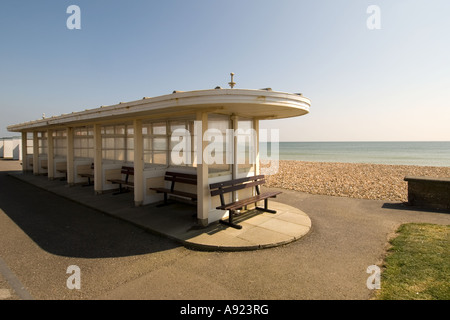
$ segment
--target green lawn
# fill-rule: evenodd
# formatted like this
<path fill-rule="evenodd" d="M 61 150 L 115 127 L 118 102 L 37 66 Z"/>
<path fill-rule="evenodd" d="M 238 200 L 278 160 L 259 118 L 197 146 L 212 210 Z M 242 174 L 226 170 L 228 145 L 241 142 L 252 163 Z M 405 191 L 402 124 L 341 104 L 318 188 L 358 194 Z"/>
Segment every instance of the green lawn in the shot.
<path fill-rule="evenodd" d="M 402 225 L 397 231 L 398 235 L 391 242 L 392 247 L 389 250 L 382 269 L 381 278 L 381 289 L 376 292 L 375 298 L 381 300 L 450 300 L 450 225 L 418 224 L 412 223 Z"/>

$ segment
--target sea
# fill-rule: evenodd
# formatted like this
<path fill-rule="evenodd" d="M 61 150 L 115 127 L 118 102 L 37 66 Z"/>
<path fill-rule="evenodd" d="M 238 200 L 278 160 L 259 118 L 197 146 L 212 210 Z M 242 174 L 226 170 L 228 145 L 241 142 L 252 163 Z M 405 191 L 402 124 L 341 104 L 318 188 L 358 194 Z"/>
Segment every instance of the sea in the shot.
<path fill-rule="evenodd" d="M 294 160 L 316 162 L 366 163 L 377 164 L 402 165 L 430 166 L 441 167 L 450 167 L 450 141 L 445 141 L 409 142 L 278 142 L 278 154 L 279 160 Z M 273 144 L 260 143 L 260 159 L 267 159 L 276 156 L 277 143 Z"/>

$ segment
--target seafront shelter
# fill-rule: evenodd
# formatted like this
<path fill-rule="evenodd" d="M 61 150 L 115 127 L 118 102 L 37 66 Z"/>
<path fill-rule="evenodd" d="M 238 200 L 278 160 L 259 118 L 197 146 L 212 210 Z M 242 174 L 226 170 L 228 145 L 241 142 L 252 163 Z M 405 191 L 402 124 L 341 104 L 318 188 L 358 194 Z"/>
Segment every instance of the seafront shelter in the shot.
<path fill-rule="evenodd" d="M 21 133 L 21 146 L 23 170 L 38 175 L 47 175 L 49 179 L 67 179 L 68 186 L 92 183 L 94 192 L 100 195 L 118 189 L 117 180 L 127 180 L 123 187 L 133 195 L 134 205 L 140 206 L 163 201 L 165 195 L 153 189 L 162 187 L 171 188 L 171 181 L 165 178 L 167 172 L 195 175 L 196 183 L 183 183 L 183 175 L 177 186 L 180 200 L 193 200 L 197 207 L 197 220 L 203 227 L 228 215 L 228 211 L 216 209 L 220 202 L 219 196 L 211 196 L 209 186 L 213 183 L 260 174 L 259 133 L 259 121 L 302 116 L 309 112 L 310 100 L 299 94 L 273 91 L 269 88 L 257 90 L 249 89 L 223 89 L 219 87 L 213 89 L 183 92 L 178 91 L 162 96 L 142 99 L 58 116 L 47 117 L 37 120 L 9 126 L 8 131 Z M 254 190 L 247 189 L 228 194 L 225 200 L 231 202 Z M 183 193 L 195 194 L 195 198 L 183 197 Z"/>

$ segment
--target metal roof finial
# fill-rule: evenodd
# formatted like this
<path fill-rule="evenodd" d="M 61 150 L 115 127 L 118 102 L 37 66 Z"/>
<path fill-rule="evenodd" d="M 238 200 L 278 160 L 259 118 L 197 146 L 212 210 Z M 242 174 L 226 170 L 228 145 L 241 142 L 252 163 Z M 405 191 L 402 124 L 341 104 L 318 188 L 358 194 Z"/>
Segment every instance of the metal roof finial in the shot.
<path fill-rule="evenodd" d="M 235 73 L 230 73 L 231 77 L 231 82 L 229 82 L 230 87 L 233 89 L 236 84 L 233 80 L 234 74 Z"/>

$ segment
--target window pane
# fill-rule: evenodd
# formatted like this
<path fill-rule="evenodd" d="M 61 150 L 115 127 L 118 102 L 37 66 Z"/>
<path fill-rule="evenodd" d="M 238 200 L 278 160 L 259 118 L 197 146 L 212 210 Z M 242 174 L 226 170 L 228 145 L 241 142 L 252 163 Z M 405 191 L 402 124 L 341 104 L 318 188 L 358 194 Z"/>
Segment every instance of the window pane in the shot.
<path fill-rule="evenodd" d="M 204 159 L 207 161 L 211 161 L 214 162 L 209 164 L 208 169 L 209 173 L 230 172 L 231 170 L 231 165 L 227 159 L 227 151 L 226 145 L 227 139 L 226 134 L 226 130 L 231 128 L 231 122 L 229 116 L 223 115 L 214 114 L 210 114 L 208 117 L 208 129 L 216 129 L 210 131 L 211 135 L 209 136 L 222 135 L 212 138 L 211 144 L 215 144 L 214 145 L 211 150 L 211 155 L 212 159 Z M 223 144 L 220 144 L 220 137 L 221 139 Z"/>
<path fill-rule="evenodd" d="M 183 121 L 171 121 L 170 124 L 170 131 L 172 134 L 175 130 L 180 129 L 186 129 L 186 123 Z"/>
<path fill-rule="evenodd" d="M 115 150 L 115 156 L 114 160 L 121 161 L 125 161 L 125 151 L 123 150 Z"/>
<path fill-rule="evenodd" d="M 154 163 L 157 164 L 167 164 L 167 157 L 166 152 L 154 152 Z"/>
<path fill-rule="evenodd" d="M 114 134 L 114 126 L 106 126 L 108 127 L 103 127 L 102 130 L 103 131 L 102 134 Z"/>
<path fill-rule="evenodd" d="M 103 141 L 103 148 L 106 149 L 114 149 L 114 138 L 106 138 L 102 139 Z"/>
<path fill-rule="evenodd" d="M 153 138 L 153 150 L 162 151 L 168 150 L 167 149 L 167 139 L 165 138 Z"/>
<path fill-rule="evenodd" d="M 114 160 L 114 150 L 104 150 L 103 153 L 103 158 L 109 160 Z"/>
<path fill-rule="evenodd" d="M 79 127 L 74 129 L 74 157 L 79 158 L 93 158 L 93 154 L 94 154 L 93 150 L 94 144 L 92 127 Z M 105 148 L 106 141 L 104 137 L 102 140 L 102 147 Z M 65 140 L 64 144 L 64 148 L 67 148 L 67 139 L 62 139 Z M 104 128 L 102 128 L 102 132 L 105 132 Z"/>
<path fill-rule="evenodd" d="M 127 138 L 127 149 L 134 149 L 134 138 Z"/>
<path fill-rule="evenodd" d="M 152 139 L 148 137 L 144 137 L 143 142 L 143 146 L 144 150 L 152 150 Z"/>
<path fill-rule="evenodd" d="M 127 161 L 130 162 L 134 162 L 134 151 L 132 150 L 127 150 Z"/>
<path fill-rule="evenodd" d="M 125 138 L 114 138 L 116 139 L 112 139 L 115 141 L 114 146 L 115 149 L 124 149 L 125 147 Z"/>
<path fill-rule="evenodd" d="M 144 163 L 149 164 L 153 163 L 152 162 L 152 154 L 150 153 L 145 153 L 144 156 Z"/>
<path fill-rule="evenodd" d="M 122 135 L 126 134 L 125 133 L 125 126 L 123 125 L 117 125 L 119 126 L 115 126 L 115 134 Z"/>
<path fill-rule="evenodd" d="M 162 123 L 154 123 L 153 126 L 153 134 L 158 135 L 166 135 L 166 123 L 164 122 L 160 122 Z"/>
<path fill-rule="evenodd" d="M 217 129 L 221 131 L 221 132 L 225 134 L 226 130 L 226 129 L 230 129 L 230 120 L 229 116 L 224 115 L 212 114 L 208 116 L 208 129 Z"/>

